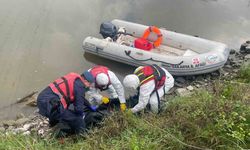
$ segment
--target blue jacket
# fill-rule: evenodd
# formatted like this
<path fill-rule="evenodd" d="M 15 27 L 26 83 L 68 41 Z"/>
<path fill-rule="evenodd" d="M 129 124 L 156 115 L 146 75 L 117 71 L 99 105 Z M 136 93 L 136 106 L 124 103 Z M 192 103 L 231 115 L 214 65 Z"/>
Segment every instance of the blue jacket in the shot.
<path fill-rule="evenodd" d="M 77 115 L 79 115 L 83 117 L 84 113 L 84 108 L 85 110 L 88 105 L 85 102 L 87 101 L 84 97 L 86 90 L 84 85 L 80 79 L 76 79 L 74 82 L 74 95 L 75 99 L 73 103 L 74 109 L 73 113 L 74 112 Z M 40 114 L 45 116 L 48 117 L 50 113 L 52 107 L 50 103 L 51 102 L 49 101 L 54 99 L 59 101 L 60 100 L 59 96 L 52 91 L 50 87 L 47 87 L 38 95 L 37 102 Z M 64 108 L 60 107 L 62 110 L 63 112 L 63 109 Z"/>

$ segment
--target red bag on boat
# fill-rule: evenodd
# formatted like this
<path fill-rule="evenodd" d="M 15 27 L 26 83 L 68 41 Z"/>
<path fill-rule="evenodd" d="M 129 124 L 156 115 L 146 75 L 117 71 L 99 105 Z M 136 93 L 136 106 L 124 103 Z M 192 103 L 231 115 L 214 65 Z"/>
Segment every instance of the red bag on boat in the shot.
<path fill-rule="evenodd" d="M 142 38 L 139 38 L 135 40 L 134 43 L 134 47 L 140 49 L 150 51 L 151 50 L 153 46 L 152 43 L 151 43 L 148 41 Z"/>

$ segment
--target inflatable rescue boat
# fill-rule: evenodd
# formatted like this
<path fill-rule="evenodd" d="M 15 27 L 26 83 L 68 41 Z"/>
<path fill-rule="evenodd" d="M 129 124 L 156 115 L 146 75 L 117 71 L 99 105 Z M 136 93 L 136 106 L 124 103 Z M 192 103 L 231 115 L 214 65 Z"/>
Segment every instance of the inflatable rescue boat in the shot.
<path fill-rule="evenodd" d="M 222 67 L 227 61 L 229 54 L 229 49 L 225 44 L 196 37 L 166 30 L 162 28 L 158 28 L 154 26 L 147 26 L 121 20 L 112 20 L 114 21 L 102 23 L 100 27 L 100 32 L 104 38 L 102 39 L 91 37 L 85 38 L 83 42 L 83 49 L 87 52 L 109 59 L 136 66 L 156 64 L 165 68 L 173 75 L 191 75 L 202 74 L 214 71 Z"/>

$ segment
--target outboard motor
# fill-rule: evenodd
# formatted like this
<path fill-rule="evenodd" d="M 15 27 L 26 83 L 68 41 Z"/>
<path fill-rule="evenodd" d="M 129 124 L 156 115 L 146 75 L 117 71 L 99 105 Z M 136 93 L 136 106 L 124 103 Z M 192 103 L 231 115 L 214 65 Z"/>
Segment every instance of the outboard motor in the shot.
<path fill-rule="evenodd" d="M 101 24 L 100 29 L 100 33 L 103 37 L 104 38 L 110 37 L 111 38 L 114 40 L 116 39 L 117 31 L 117 29 L 115 25 L 110 22 L 105 22 Z"/>

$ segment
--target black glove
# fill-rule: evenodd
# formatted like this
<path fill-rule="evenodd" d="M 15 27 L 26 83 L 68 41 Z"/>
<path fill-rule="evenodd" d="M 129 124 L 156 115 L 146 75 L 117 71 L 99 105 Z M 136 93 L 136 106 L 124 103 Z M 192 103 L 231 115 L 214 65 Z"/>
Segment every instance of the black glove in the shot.
<path fill-rule="evenodd" d="M 109 104 L 110 108 L 117 110 L 119 110 L 120 106 L 120 102 L 118 98 L 112 98 L 114 99 L 110 99 L 110 106 Z"/>
<path fill-rule="evenodd" d="M 48 102 L 51 104 L 52 108 L 53 109 L 57 109 L 58 108 L 60 104 L 60 100 L 56 99 L 52 99 Z"/>
<path fill-rule="evenodd" d="M 131 108 L 135 106 L 138 102 L 139 96 L 137 95 L 133 95 L 135 96 L 130 96 L 129 99 L 126 100 L 126 102 L 128 106 L 128 108 Z"/>
<path fill-rule="evenodd" d="M 120 103 L 119 99 L 117 98 L 113 98 L 111 99 L 110 97 L 110 103 L 117 104 L 115 103 Z"/>

